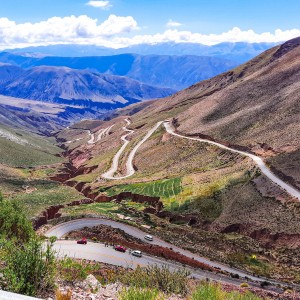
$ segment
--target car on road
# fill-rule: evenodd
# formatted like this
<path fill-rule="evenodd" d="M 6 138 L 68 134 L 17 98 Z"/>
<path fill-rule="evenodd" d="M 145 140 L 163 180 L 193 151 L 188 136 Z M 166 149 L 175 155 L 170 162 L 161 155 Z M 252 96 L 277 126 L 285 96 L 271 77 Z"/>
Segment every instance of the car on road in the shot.
<path fill-rule="evenodd" d="M 115 247 L 114 245 L 114 249 L 117 251 L 124 252 L 126 252 L 126 248 L 125 247 L 120 245 L 116 245 Z"/>
<path fill-rule="evenodd" d="M 87 244 L 87 242 L 86 238 L 83 238 L 79 240 L 78 239 L 77 244 Z"/>
<path fill-rule="evenodd" d="M 153 241 L 153 236 L 149 235 L 145 235 L 147 236 L 144 236 L 144 240 L 145 239 L 149 241 Z"/>
<path fill-rule="evenodd" d="M 131 253 L 133 256 L 142 257 L 142 252 L 138 250 L 133 250 Z"/>

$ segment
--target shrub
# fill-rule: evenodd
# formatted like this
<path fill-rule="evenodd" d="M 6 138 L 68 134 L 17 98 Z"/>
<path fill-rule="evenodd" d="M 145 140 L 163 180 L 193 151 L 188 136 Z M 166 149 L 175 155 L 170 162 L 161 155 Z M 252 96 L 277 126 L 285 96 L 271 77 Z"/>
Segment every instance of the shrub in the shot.
<path fill-rule="evenodd" d="M 249 286 L 249 284 L 245 282 L 244 282 L 240 284 L 240 287 L 244 288 L 248 288 Z"/>
<path fill-rule="evenodd" d="M 83 261 L 76 261 L 70 258 L 65 257 L 65 258 L 59 261 L 58 264 L 58 271 L 62 279 L 68 282 L 72 283 L 75 281 L 80 281 L 85 279 L 92 270 L 92 266 L 90 264 L 86 263 Z"/>
<path fill-rule="evenodd" d="M 222 289 L 221 285 L 213 283 L 208 283 L 204 282 L 198 286 L 191 296 L 190 300 L 230 300 L 263 300 L 259 297 L 258 297 L 252 293 L 248 292 L 244 293 L 243 294 L 235 291 L 233 292 L 227 292 L 223 290 Z"/>
<path fill-rule="evenodd" d="M 133 287 L 131 287 L 127 289 L 123 289 L 119 294 L 118 299 L 121 300 L 163 300 L 163 296 L 159 295 L 159 293 L 157 289 L 144 289 Z"/>
<path fill-rule="evenodd" d="M 4 244 L 4 255 L 3 259 L 7 263 L 3 271 L 4 279 L 6 283 L 6 289 L 10 291 L 31 296 L 35 296 L 41 293 L 41 292 L 53 289 L 54 285 L 54 280 L 56 268 L 56 262 L 54 253 L 52 249 L 52 244 L 48 243 L 45 247 L 40 239 L 33 237 L 29 242 L 22 244 L 18 244 L 8 241 Z"/>
<path fill-rule="evenodd" d="M 20 243 L 27 242 L 31 239 L 30 238 L 34 236 L 34 231 L 31 222 L 27 218 L 22 207 L 19 202 L 13 201 L 4 200 L 0 202 L 0 230 L 2 237 L 8 240 L 14 239 Z"/>
<path fill-rule="evenodd" d="M 186 295 L 188 287 L 188 281 L 187 281 L 189 273 L 185 270 L 170 271 L 168 267 L 164 266 L 161 267 L 156 265 L 152 265 L 154 266 L 140 267 L 139 266 L 134 270 L 120 275 L 118 279 L 124 284 L 137 287 L 144 288 L 151 287 L 162 291 L 166 293 L 170 293 Z"/>

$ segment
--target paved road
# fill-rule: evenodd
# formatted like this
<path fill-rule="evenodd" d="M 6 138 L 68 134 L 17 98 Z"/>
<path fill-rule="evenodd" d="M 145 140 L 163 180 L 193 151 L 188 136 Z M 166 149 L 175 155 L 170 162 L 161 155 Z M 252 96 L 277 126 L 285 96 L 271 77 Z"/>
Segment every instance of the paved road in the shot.
<path fill-rule="evenodd" d="M 140 239 L 147 243 L 162 246 L 168 248 L 172 248 L 176 252 L 178 252 L 190 258 L 192 258 L 198 261 L 231 273 L 239 274 L 239 276 L 243 277 L 247 276 L 249 278 L 253 280 L 262 281 L 263 279 L 250 275 L 246 272 L 232 268 L 223 264 L 211 261 L 208 259 L 197 255 L 186 250 L 182 249 L 164 241 L 157 237 L 154 237 L 154 241 L 152 242 L 145 240 L 144 237 L 147 233 L 135 227 L 119 222 L 112 220 L 101 218 L 90 218 L 88 219 L 80 219 L 60 224 L 55 226 L 45 233 L 46 237 L 55 236 L 58 238 L 61 238 L 69 232 L 80 229 L 86 227 L 91 227 L 99 225 L 105 225 L 120 229 L 132 236 Z M 59 241 L 62 251 L 70 251 L 70 247 L 65 248 L 65 245 L 69 245 L 68 243 L 62 245 Z M 92 243 L 89 243 L 87 247 L 83 247 L 83 246 L 78 249 L 85 249 L 89 252 L 89 247 L 94 247 Z M 77 255 L 85 256 L 80 258 L 86 258 L 87 253 L 76 252 L 76 256 Z M 147 261 L 143 260 L 139 260 L 144 264 L 151 262 L 146 255 Z M 104 262 L 116 264 L 116 260 L 114 263 L 110 260 L 107 260 Z M 77 248 L 74 248 L 74 252 Z"/>
<path fill-rule="evenodd" d="M 223 275 L 213 273 L 199 269 L 195 269 L 190 267 L 185 267 L 180 264 L 144 254 L 142 257 L 137 257 L 133 256 L 127 251 L 124 253 L 114 250 L 111 246 L 105 247 L 105 245 L 100 243 L 94 243 L 90 242 L 86 245 L 77 244 L 76 241 L 68 240 L 59 240 L 55 242 L 53 249 L 57 252 L 59 257 L 67 256 L 73 258 L 93 260 L 127 268 L 135 268 L 138 266 L 145 267 L 149 265 L 167 266 L 171 270 L 173 271 L 184 268 L 190 272 L 191 276 L 201 279 L 209 278 L 216 281 L 232 283 L 238 285 L 242 282 L 242 279 L 237 280 Z"/>
<path fill-rule="evenodd" d="M 300 200 L 300 191 L 299 191 L 293 187 L 283 181 L 279 178 L 273 173 L 269 169 L 261 158 L 255 155 L 228 147 L 219 143 L 204 139 L 198 138 L 187 137 L 183 135 L 177 134 L 174 129 L 170 124 L 169 122 L 164 122 L 164 125 L 168 133 L 178 137 L 196 141 L 198 141 L 214 145 L 232 152 L 240 154 L 244 156 L 250 157 L 256 164 L 260 169 L 262 173 L 266 175 L 268 178 L 279 186 L 292 196 Z"/>

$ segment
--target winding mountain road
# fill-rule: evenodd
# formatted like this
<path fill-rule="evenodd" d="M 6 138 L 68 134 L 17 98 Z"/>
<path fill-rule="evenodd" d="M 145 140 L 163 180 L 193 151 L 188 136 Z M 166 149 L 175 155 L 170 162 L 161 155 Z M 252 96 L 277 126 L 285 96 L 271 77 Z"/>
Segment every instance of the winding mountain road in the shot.
<path fill-rule="evenodd" d="M 289 194 L 294 197 L 300 200 L 300 191 L 299 191 L 285 182 L 279 178 L 273 173 L 269 169 L 261 158 L 253 154 L 231 148 L 219 143 L 204 139 L 198 138 L 189 137 L 176 133 L 174 129 L 170 124 L 169 122 L 164 122 L 164 126 L 167 132 L 175 136 L 182 138 L 201 142 L 217 146 L 226 150 L 251 158 L 259 168 L 263 174 L 276 184 L 283 189 Z"/>
<path fill-rule="evenodd" d="M 121 179 L 126 178 L 133 175 L 135 171 L 134 168 L 125 170 L 127 171 L 127 175 L 124 176 L 114 177 L 114 174 L 117 172 L 120 158 L 127 145 L 129 144 L 129 140 L 127 140 L 127 137 L 134 132 L 134 131 L 127 128 L 131 123 L 129 119 L 125 119 L 127 126 L 123 127 L 122 129 L 127 132 L 126 134 L 121 137 L 121 140 L 124 142 L 122 146 L 118 151 L 114 157 L 112 163 L 111 167 L 108 171 L 101 175 L 103 178 L 108 179 Z"/>
<path fill-rule="evenodd" d="M 135 170 L 133 164 L 133 160 L 137 151 L 142 144 L 152 135 L 163 122 L 163 121 L 157 123 L 154 127 L 150 129 L 141 141 L 133 148 L 128 157 L 126 164 L 126 175 L 122 176 L 114 176 L 118 169 L 119 164 L 119 160 L 121 155 L 125 149 L 129 142 L 126 137 L 134 132 L 135 131 L 131 130 L 124 126 L 122 130 L 130 132 L 121 137 L 121 139 L 124 143 L 114 157 L 113 160 L 111 168 L 108 171 L 101 175 L 102 177 L 106 179 L 117 180 L 126 178 L 132 176 L 135 172 Z M 130 120 L 126 119 L 124 120 L 127 122 L 127 126 L 131 124 Z"/>
<path fill-rule="evenodd" d="M 104 247 L 102 244 L 89 242 L 87 245 L 79 245 L 74 242 L 76 241 L 64 240 L 59 240 L 54 243 L 54 248 L 62 258 L 65 255 L 72 257 L 99 261 L 115 265 L 119 265 L 125 267 L 130 267 L 134 268 L 138 265 L 143 266 L 152 265 L 156 264 L 161 266 L 166 265 L 172 269 L 182 268 L 182 266 L 178 263 L 147 255 L 144 255 L 140 258 L 134 257 L 128 253 L 120 253 L 108 247 Z M 153 242 L 145 240 L 144 237 L 147 233 L 135 227 L 109 219 L 99 218 L 93 218 L 87 219 L 85 218 L 66 222 L 53 227 L 44 234 L 48 237 L 55 236 L 59 239 L 68 233 L 85 227 L 93 227 L 99 225 L 104 225 L 120 229 L 134 237 L 142 240 L 147 243 L 157 245 L 168 248 L 172 248 L 174 251 L 196 260 L 200 262 L 227 272 L 237 274 L 241 277 L 247 276 L 250 279 L 254 281 L 263 281 L 266 279 L 253 276 L 248 273 L 219 263 L 213 262 L 206 258 L 200 256 L 166 242 L 159 238 L 154 236 Z M 215 274 L 211 272 L 205 271 L 199 269 L 187 268 L 191 271 L 192 275 L 198 278 L 206 278 L 206 277 L 227 282 L 240 282 L 227 277 Z"/>
<path fill-rule="evenodd" d="M 128 157 L 126 164 L 126 175 L 118 177 L 114 175 L 118 168 L 119 159 L 129 142 L 126 137 L 133 132 L 125 127 L 123 129 L 131 132 L 121 137 L 124 142 L 123 146 L 119 150 L 115 156 L 110 170 L 103 174 L 102 175 L 103 178 L 114 180 L 123 179 L 132 176 L 135 172 L 133 165 L 133 161 L 137 151 L 141 145 L 149 139 L 152 134 L 156 131 L 159 126 L 163 123 L 165 128 L 168 133 L 180 138 L 182 138 L 214 145 L 223 149 L 251 158 L 254 162 L 259 168 L 263 174 L 293 197 L 300 201 L 300 191 L 285 182 L 278 177 L 267 167 L 262 158 L 259 157 L 253 154 L 231 148 L 219 143 L 205 139 L 199 138 L 189 137 L 176 133 L 169 121 L 159 121 L 154 127 L 150 129 L 141 141 L 133 148 Z M 131 124 L 129 120 L 125 119 L 127 126 Z"/>
<path fill-rule="evenodd" d="M 100 129 L 97 133 L 98 133 L 98 137 L 96 139 L 96 133 L 93 133 L 92 134 L 91 130 L 88 130 L 88 133 L 90 138 L 87 143 L 90 144 L 94 144 L 99 141 L 104 137 L 108 135 L 111 129 L 114 125 L 110 125 L 112 126 L 102 129 Z"/>

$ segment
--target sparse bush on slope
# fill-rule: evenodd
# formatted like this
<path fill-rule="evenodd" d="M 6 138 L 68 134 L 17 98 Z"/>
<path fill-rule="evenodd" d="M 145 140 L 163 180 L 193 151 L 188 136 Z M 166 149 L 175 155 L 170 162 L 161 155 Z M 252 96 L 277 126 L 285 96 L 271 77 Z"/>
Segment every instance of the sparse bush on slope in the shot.
<path fill-rule="evenodd" d="M 15 240 L 19 243 L 25 242 L 29 241 L 32 236 L 34 235 L 34 231 L 31 223 L 27 218 L 23 211 L 22 207 L 19 202 L 14 201 L 2 200 L 0 203 L 0 232 L 2 237 L 6 240 L 11 240 L 11 239 Z"/>
<path fill-rule="evenodd" d="M 237 291 L 231 292 L 229 292 L 222 290 L 221 285 L 213 283 L 201 283 L 193 293 L 189 299 L 192 300 L 261 300 L 261 298 L 247 291 L 248 292 L 243 293 L 243 294 Z"/>
<path fill-rule="evenodd" d="M 52 243 L 47 244 L 45 248 L 41 239 L 37 237 L 33 230 L 31 222 L 27 218 L 22 209 L 22 207 L 18 202 L 12 201 L 4 200 L 0 202 L 0 218 L 1 246 L 0 259 L 3 265 L 1 272 L 3 275 L 0 282 L 1 288 L 10 291 L 31 296 L 35 296 L 46 290 L 54 288 L 55 262 L 55 256 L 52 247 Z"/>
<path fill-rule="evenodd" d="M 54 280 L 56 267 L 55 256 L 51 248 L 51 244 L 48 244 L 45 250 L 42 243 L 36 236 L 28 242 L 24 244 L 18 245 L 12 242 L 7 242 L 4 247 L 5 251 L 4 259 L 6 266 L 3 271 L 4 277 L 7 285 L 6 289 L 14 292 L 31 296 L 35 296 L 39 294 L 43 291 L 51 290 L 54 286 Z"/>
<path fill-rule="evenodd" d="M 166 293 L 172 293 L 177 294 L 186 295 L 188 291 L 188 277 L 189 273 L 185 270 L 170 271 L 168 267 L 160 267 L 156 265 L 152 265 L 154 266 L 140 267 L 138 266 L 135 270 L 131 272 L 127 272 L 119 276 L 119 280 L 124 284 L 130 286 L 142 288 L 146 288 L 151 287 Z"/>
<path fill-rule="evenodd" d="M 133 287 L 131 287 L 127 289 L 124 288 L 119 294 L 118 299 L 121 300 L 162 300 L 165 298 L 161 295 L 160 295 L 157 289 L 145 289 Z"/>

